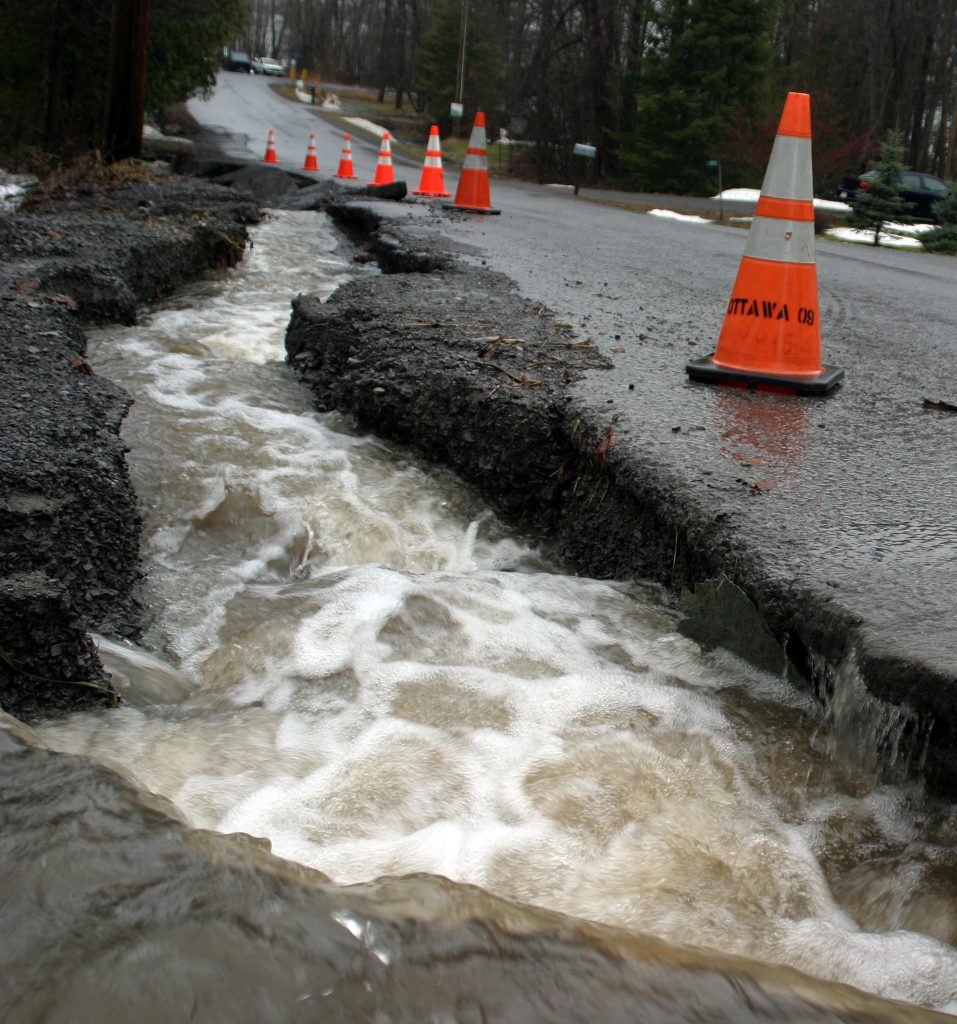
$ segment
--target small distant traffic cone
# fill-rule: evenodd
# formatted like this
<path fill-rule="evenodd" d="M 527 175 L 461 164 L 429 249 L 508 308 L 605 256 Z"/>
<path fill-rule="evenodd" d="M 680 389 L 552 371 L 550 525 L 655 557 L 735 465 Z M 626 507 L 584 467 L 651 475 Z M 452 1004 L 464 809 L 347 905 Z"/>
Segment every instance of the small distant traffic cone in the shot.
<path fill-rule="evenodd" d="M 307 171 L 319 171 L 319 166 L 317 160 L 317 155 L 315 143 L 315 137 L 314 133 L 310 133 L 307 151 L 302 170 Z"/>
<path fill-rule="evenodd" d="M 844 377 L 844 369 L 822 366 L 820 352 L 820 326 L 817 279 L 814 248 L 814 221 L 811 146 L 810 96 L 805 93 L 788 93 L 743 256 L 714 355 L 687 363 L 686 370 L 692 380 L 801 394 L 824 394 Z"/>
<path fill-rule="evenodd" d="M 473 212 L 488 214 L 500 214 L 500 210 L 491 208 L 486 144 L 485 115 L 480 110 L 476 115 L 469 142 L 467 153 L 459 179 L 456 194 L 452 204 L 448 204 L 445 208 L 467 210 Z"/>
<path fill-rule="evenodd" d="M 274 132 L 269 130 L 266 149 L 262 162 L 271 163 L 278 163 L 278 160 L 275 147 Z"/>
<path fill-rule="evenodd" d="M 340 179 L 349 180 L 355 180 L 357 176 L 354 171 L 350 138 L 350 134 L 345 134 L 343 150 L 335 177 Z"/>
<path fill-rule="evenodd" d="M 444 198 L 450 197 L 451 193 L 445 190 L 441 153 L 441 144 L 438 125 L 432 125 L 419 185 L 418 189 L 412 191 L 414 195 Z"/>
<path fill-rule="evenodd" d="M 377 165 L 373 181 L 366 183 L 370 186 L 386 185 L 394 183 L 394 174 L 392 160 L 390 134 L 386 131 L 382 135 Z"/>

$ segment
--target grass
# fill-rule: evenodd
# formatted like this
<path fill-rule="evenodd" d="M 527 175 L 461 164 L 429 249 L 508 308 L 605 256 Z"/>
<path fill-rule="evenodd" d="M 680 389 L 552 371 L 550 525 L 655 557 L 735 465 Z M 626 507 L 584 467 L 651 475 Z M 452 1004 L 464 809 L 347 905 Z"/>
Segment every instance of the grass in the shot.
<path fill-rule="evenodd" d="M 270 88 L 285 99 L 292 100 L 296 100 L 296 87 L 289 81 L 283 81 L 285 82 L 270 83 Z"/>
<path fill-rule="evenodd" d="M 600 205 L 626 210 L 637 213 L 647 213 L 652 210 L 661 208 L 661 204 L 654 204 L 608 198 L 597 198 L 590 196 L 584 197 L 587 201 Z M 673 203 L 667 208 L 673 212 L 699 217 L 716 223 L 720 222 L 718 211 L 712 211 L 696 209 L 678 209 L 677 204 Z M 723 223 L 738 227 L 749 227 L 750 223 L 745 224 L 731 223 L 731 219 L 736 219 L 725 213 Z"/>
<path fill-rule="evenodd" d="M 465 158 L 469 143 L 470 128 L 467 128 L 464 136 L 442 139 L 442 147 L 443 157 L 447 157 L 453 161 L 461 164 Z M 487 158 L 490 172 L 496 169 L 501 170 L 507 165 L 510 147 L 494 142 L 487 145 Z"/>

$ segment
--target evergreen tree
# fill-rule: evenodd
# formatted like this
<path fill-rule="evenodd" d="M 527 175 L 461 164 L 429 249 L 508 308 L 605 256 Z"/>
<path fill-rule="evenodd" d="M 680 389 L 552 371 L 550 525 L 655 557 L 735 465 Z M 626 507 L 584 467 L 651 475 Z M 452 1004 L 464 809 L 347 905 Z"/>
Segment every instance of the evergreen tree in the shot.
<path fill-rule="evenodd" d="M 466 41 L 463 103 L 465 110 L 462 122 L 463 132 L 467 134 L 473 113 L 480 109 L 486 113 L 491 130 L 503 102 L 504 62 L 500 40 L 501 34 L 496 25 L 496 13 L 491 0 L 470 0 Z M 461 22 L 462 0 L 438 0 L 433 13 L 432 25 L 423 38 L 416 89 L 424 95 L 426 108 L 443 133 L 448 134 L 451 128 L 450 104 L 455 100 Z"/>
<path fill-rule="evenodd" d="M 156 116 L 165 108 L 213 85 L 220 63 L 219 56 L 223 47 L 231 43 L 241 31 L 248 15 L 248 0 L 152 0 L 146 97 L 147 110 Z"/>
<path fill-rule="evenodd" d="M 874 174 L 867 189 L 859 189 L 851 204 L 851 212 L 845 221 L 849 226 L 874 232 L 874 246 L 880 245 L 880 235 L 886 223 L 893 222 L 904 224 L 913 223 L 913 218 L 907 214 L 913 206 L 903 198 L 904 182 L 903 144 L 899 133 L 890 132 L 881 146 L 881 157 L 874 169 Z"/>
<path fill-rule="evenodd" d="M 925 249 L 929 251 L 957 255 L 957 182 L 950 184 L 947 195 L 934 205 L 934 211 L 939 221 L 939 225 L 924 234 L 921 239 Z"/>
<path fill-rule="evenodd" d="M 771 60 L 770 31 L 773 0 L 662 0 L 647 38 L 635 132 L 623 140 L 622 163 L 633 183 L 648 189 L 683 192 L 705 192 L 714 187 L 705 162 L 714 155 L 737 110 L 752 106 L 769 72 Z"/>
<path fill-rule="evenodd" d="M 101 0 L 38 0 L 30 3 L 0 4 L 0 36 L 4 41 L 5 59 L 0 62 L 0 164 L 10 168 L 22 166 L 39 153 L 59 160 L 101 146 L 105 116 L 112 5 Z M 146 106 L 152 113 L 213 83 L 222 46 L 231 42 L 241 31 L 247 12 L 246 0 L 151 0 Z"/>

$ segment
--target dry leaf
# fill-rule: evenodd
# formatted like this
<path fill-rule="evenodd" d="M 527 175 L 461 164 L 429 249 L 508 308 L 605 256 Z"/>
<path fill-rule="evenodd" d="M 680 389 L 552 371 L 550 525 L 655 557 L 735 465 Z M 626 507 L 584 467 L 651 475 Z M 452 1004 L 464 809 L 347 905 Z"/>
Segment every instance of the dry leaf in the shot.
<path fill-rule="evenodd" d="M 70 361 L 71 368 L 78 370 L 88 375 L 93 375 L 94 373 L 92 366 L 85 358 L 79 355 L 74 355 Z"/>
<path fill-rule="evenodd" d="M 957 412 L 957 405 L 941 400 L 932 400 L 924 398 L 923 403 L 923 408 L 929 410 L 947 412 Z"/>

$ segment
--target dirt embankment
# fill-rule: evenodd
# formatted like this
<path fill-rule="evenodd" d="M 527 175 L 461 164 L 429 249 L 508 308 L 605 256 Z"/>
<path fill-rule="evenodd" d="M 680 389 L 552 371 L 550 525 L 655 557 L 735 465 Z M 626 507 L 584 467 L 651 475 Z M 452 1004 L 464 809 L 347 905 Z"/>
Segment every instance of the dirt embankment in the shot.
<path fill-rule="evenodd" d="M 0 502 L 0 706 L 23 718 L 116 700 L 87 635 L 90 630 L 136 637 L 142 611 L 137 601 L 139 517 L 126 466 L 119 427 L 131 400 L 120 388 L 97 376 L 85 357 L 87 324 L 135 323 L 138 309 L 209 268 L 233 265 L 244 253 L 248 225 L 260 219 L 259 209 L 247 194 L 186 178 L 140 179 L 81 185 L 64 184 L 39 192 L 18 212 L 0 215 Z"/>

